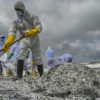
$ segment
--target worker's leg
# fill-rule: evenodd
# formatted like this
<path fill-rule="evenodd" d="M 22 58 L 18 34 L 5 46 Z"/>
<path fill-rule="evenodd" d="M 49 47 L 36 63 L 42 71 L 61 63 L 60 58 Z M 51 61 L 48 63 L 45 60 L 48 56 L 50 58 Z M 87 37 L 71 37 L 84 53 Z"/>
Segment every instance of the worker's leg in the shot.
<path fill-rule="evenodd" d="M 20 41 L 19 48 L 19 52 L 16 58 L 17 58 L 17 78 L 14 79 L 16 80 L 17 79 L 21 79 L 23 75 L 24 63 L 24 61 L 26 57 L 26 55 L 25 55 L 27 52 L 28 46 L 27 48 L 27 43 L 26 39 L 24 39 Z"/>
<path fill-rule="evenodd" d="M 20 78 L 21 79 L 23 74 L 24 62 L 24 60 L 18 60 L 17 63 L 17 74 L 18 78 Z"/>
<path fill-rule="evenodd" d="M 2 65 L 0 60 L 0 75 L 2 75 Z"/>

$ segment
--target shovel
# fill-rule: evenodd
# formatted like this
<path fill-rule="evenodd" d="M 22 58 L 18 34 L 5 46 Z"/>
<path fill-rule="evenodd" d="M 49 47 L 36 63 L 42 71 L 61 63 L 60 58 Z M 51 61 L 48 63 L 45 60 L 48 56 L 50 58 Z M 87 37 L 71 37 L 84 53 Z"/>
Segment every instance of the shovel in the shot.
<path fill-rule="evenodd" d="M 26 37 L 24 36 L 22 36 L 22 37 L 14 41 L 10 46 L 23 39 L 24 38 Z M 2 50 L 4 49 L 0 49 L 0 52 L 4 51 Z"/>

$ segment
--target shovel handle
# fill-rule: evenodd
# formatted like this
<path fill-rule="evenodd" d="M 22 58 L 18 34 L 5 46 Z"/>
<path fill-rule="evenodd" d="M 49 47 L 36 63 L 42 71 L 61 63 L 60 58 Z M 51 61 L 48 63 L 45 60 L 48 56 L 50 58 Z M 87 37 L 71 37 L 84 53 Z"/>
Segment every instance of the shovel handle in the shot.
<path fill-rule="evenodd" d="M 24 38 L 26 37 L 24 36 L 14 41 L 10 46 L 23 39 Z M 1 52 L 5 49 L 0 49 L 0 53 Z"/>

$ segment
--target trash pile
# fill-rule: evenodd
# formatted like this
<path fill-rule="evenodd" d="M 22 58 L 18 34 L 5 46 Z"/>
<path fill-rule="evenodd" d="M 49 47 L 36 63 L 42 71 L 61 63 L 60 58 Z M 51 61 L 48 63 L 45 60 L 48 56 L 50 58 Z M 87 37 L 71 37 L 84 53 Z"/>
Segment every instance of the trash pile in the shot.
<path fill-rule="evenodd" d="M 5 98 L 10 98 L 8 100 L 44 100 L 95 100 L 100 97 L 100 74 L 98 73 L 93 69 L 91 69 L 86 66 L 79 64 L 68 63 L 63 65 L 58 66 L 53 69 L 51 69 L 47 75 L 43 75 L 40 79 L 40 77 L 30 78 L 32 77 L 26 77 L 21 80 L 13 81 L 11 79 L 7 80 L 3 80 L 3 81 L 0 79 L 0 97 L 2 97 L 2 99 L 6 100 Z M 5 93 L 1 92 L 2 89 L 4 92 Z M 5 92 L 7 89 L 8 92 L 7 93 Z M 5 91 L 4 90 L 5 88 Z"/>
<path fill-rule="evenodd" d="M 93 69 L 91 69 L 85 66 L 80 64 L 76 64 L 68 63 L 69 64 L 60 65 L 60 66 L 56 68 L 51 70 L 48 74 L 49 75 L 43 76 L 43 77 L 32 81 L 32 87 L 34 92 L 37 92 L 45 96 L 52 97 L 56 97 L 61 99 L 62 100 L 68 99 L 71 100 L 71 99 L 74 100 L 76 98 L 78 98 L 78 100 L 85 100 L 86 98 L 92 100 L 92 99 L 94 100 L 100 96 L 100 79 L 98 77 L 97 72 Z M 82 99 L 79 99 L 80 98 Z"/>

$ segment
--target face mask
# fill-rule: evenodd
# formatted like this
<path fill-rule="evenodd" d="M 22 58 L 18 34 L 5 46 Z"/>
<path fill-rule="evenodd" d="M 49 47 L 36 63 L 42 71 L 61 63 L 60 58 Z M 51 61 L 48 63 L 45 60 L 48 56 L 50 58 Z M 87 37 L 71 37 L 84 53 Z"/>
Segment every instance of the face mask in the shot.
<path fill-rule="evenodd" d="M 16 11 L 17 15 L 19 18 L 23 17 L 24 12 L 22 11 Z"/>

